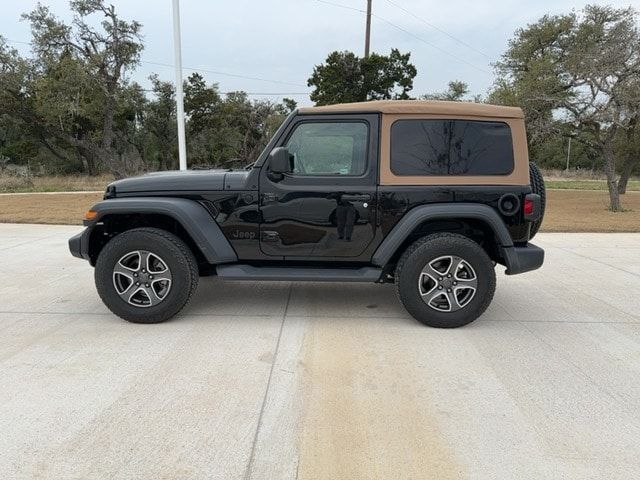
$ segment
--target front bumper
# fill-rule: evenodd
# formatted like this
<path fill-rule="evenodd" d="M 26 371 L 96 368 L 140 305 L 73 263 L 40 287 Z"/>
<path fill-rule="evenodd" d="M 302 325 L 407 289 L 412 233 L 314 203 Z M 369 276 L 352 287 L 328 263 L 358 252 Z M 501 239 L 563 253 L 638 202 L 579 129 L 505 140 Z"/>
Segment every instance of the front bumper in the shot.
<path fill-rule="evenodd" d="M 77 234 L 70 238 L 68 242 L 70 251 L 73 256 L 84 259 L 90 261 L 89 248 L 90 241 L 91 228 L 86 228 L 85 230 Z"/>
<path fill-rule="evenodd" d="M 503 247 L 503 254 L 505 262 L 505 266 L 507 267 L 506 274 L 511 275 L 518 274 L 537 269 L 541 267 L 544 261 L 544 250 L 531 243 L 527 243 L 527 245 L 523 247 Z"/>

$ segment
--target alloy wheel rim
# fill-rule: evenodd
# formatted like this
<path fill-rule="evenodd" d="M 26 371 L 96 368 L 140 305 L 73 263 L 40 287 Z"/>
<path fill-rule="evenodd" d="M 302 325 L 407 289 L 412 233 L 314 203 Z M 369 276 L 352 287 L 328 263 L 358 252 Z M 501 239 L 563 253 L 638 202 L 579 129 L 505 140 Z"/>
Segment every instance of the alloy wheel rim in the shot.
<path fill-rule="evenodd" d="M 467 306 L 475 296 L 478 286 L 478 279 L 475 271 L 469 262 L 458 256 L 452 255 L 438 257 L 428 262 L 419 275 L 418 287 L 421 298 L 429 307 L 439 312 L 455 312 Z"/>
<path fill-rule="evenodd" d="M 121 299 L 130 305 L 141 308 L 146 308 L 158 305 L 167 297 L 172 285 L 172 275 L 167 263 L 157 254 L 143 250 L 134 250 L 121 257 L 116 263 L 113 270 L 113 282 L 116 292 Z"/>

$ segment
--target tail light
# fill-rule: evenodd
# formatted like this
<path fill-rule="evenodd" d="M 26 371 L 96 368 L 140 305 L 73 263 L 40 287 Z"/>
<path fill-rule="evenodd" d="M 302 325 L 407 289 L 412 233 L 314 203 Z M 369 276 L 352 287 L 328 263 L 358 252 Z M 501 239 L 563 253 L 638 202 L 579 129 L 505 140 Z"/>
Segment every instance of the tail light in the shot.
<path fill-rule="evenodd" d="M 527 194 L 523 203 L 523 212 L 525 220 L 529 221 L 533 221 L 537 220 L 540 216 L 541 210 L 541 197 L 537 194 Z"/>
<path fill-rule="evenodd" d="M 534 211 L 534 203 L 533 199 L 531 199 L 527 198 L 526 200 L 525 198 L 524 209 L 524 213 L 527 217 L 528 216 L 532 215 Z"/>

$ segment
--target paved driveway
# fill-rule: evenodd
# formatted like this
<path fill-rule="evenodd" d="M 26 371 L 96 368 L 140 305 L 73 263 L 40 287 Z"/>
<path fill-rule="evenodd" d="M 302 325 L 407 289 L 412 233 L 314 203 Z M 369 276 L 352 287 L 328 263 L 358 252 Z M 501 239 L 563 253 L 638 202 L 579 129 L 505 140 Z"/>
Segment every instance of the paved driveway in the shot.
<path fill-rule="evenodd" d="M 89 265 L 68 255 L 66 240 L 78 227 L 0 225 L 0 477 L 5 478 L 291 479 L 520 478 L 637 478 L 640 462 L 640 234 L 546 234 L 537 241 L 548 253 L 544 269 L 517 277 L 499 275 L 496 299 L 482 318 L 465 328 L 449 331 L 425 328 L 408 317 L 396 299 L 393 286 L 345 284 L 224 283 L 214 278 L 203 278 L 195 299 L 179 318 L 165 324 L 145 326 L 126 323 L 108 313 L 96 294 Z"/>

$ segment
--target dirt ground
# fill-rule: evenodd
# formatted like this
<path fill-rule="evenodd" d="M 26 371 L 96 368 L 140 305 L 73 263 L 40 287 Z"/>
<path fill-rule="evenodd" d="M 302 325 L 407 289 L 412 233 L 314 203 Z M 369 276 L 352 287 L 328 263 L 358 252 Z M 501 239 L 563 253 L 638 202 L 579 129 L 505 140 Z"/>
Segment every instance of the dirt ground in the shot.
<path fill-rule="evenodd" d="M 94 204 L 103 199 L 103 193 L 72 193 L 68 194 L 48 193 L 38 194 L 14 194 L 0 195 L 0 223 L 32 223 L 55 224 L 81 224 L 85 212 Z"/>
<path fill-rule="evenodd" d="M 622 205 L 628 211 L 615 213 L 607 211 L 608 201 L 608 192 L 603 191 L 549 190 L 547 208 L 541 231 L 550 232 L 640 232 L 640 192 L 628 192 L 622 196 Z"/>
<path fill-rule="evenodd" d="M 570 190 L 548 190 L 548 204 L 542 231 L 551 232 L 640 232 L 640 192 L 629 192 L 621 198 L 623 205 L 628 211 L 620 213 L 612 213 L 607 210 L 608 195 L 602 191 Z M 0 195 L 0 223 L 9 223 L 81 224 L 84 213 L 95 203 L 102 199 L 102 193 L 79 193 L 63 194 L 52 193 L 48 194 L 28 194 Z"/>

